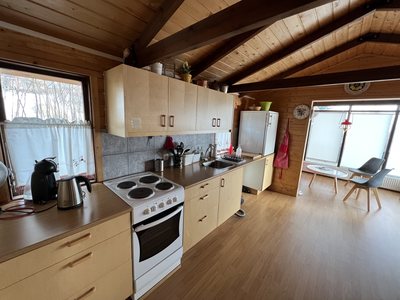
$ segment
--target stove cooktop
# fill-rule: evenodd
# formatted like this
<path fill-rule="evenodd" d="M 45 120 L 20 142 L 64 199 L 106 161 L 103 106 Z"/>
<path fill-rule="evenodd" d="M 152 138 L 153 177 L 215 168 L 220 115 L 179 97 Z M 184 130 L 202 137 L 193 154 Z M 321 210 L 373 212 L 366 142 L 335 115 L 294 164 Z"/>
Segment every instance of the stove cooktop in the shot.
<path fill-rule="evenodd" d="M 150 172 L 129 175 L 103 182 L 108 188 L 116 194 L 123 200 L 132 207 L 134 224 L 138 222 L 154 215 L 160 212 L 184 201 L 184 191 L 183 187 L 161 176 Z"/>

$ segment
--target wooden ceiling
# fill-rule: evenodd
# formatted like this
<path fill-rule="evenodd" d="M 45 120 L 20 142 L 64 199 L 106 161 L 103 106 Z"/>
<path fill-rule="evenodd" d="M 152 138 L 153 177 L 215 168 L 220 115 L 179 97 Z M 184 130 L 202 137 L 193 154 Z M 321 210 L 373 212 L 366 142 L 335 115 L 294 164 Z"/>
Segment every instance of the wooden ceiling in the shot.
<path fill-rule="evenodd" d="M 193 67 L 195 77 L 243 86 L 249 83 L 325 73 L 329 73 L 332 67 L 361 57 L 373 59 L 383 57 L 392 64 L 394 59 L 400 58 L 400 0 L 345 0 L 329 1 L 281 0 L 276 3 L 257 0 L 111 0 L 0 0 L 0 17 L 2 21 L 52 36 L 122 58 L 123 50 L 130 47 L 135 48 L 135 60 L 138 67 L 157 61 L 188 61 Z"/>

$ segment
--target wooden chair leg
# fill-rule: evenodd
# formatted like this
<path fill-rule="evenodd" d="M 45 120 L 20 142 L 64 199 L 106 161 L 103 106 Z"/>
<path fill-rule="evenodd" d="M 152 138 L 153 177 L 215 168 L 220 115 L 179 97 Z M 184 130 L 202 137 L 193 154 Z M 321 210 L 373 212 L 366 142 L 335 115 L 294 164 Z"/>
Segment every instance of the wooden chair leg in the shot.
<path fill-rule="evenodd" d="M 372 190 L 373 190 L 375 196 L 379 209 L 380 209 L 382 208 L 378 192 L 377 188 L 373 188 Z"/>
<path fill-rule="evenodd" d="M 357 201 L 360 193 L 360 191 L 361 189 L 359 188 L 357 191 L 356 199 Z"/>
<path fill-rule="evenodd" d="M 337 195 L 338 191 L 338 186 L 337 177 L 334 177 L 334 184 L 335 192 Z"/>
<path fill-rule="evenodd" d="M 367 194 L 367 209 L 369 213 L 370 210 L 370 188 L 368 188 L 367 190 L 366 188 Z"/>
<path fill-rule="evenodd" d="M 346 195 L 343 199 L 343 202 L 347 200 L 355 189 L 357 188 L 355 184 Z"/>

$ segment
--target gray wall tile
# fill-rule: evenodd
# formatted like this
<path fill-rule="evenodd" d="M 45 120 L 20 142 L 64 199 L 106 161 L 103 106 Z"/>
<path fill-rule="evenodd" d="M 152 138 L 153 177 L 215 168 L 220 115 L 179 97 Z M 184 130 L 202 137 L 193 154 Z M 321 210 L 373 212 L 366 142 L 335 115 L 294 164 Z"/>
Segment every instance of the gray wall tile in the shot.
<path fill-rule="evenodd" d="M 141 172 L 154 170 L 154 164 L 155 152 L 154 150 L 150 150 L 148 151 L 136 152 L 128 154 L 129 168 L 128 167 L 129 174 Z"/>
<path fill-rule="evenodd" d="M 106 133 L 102 133 L 102 137 L 103 155 L 115 154 L 126 153 L 127 151 L 127 140 L 128 139 L 117 136 Z"/>
<path fill-rule="evenodd" d="M 130 137 L 132 138 L 128 138 L 128 152 L 136 152 L 141 151 L 154 150 L 155 142 L 155 138 L 153 137 Z"/>
<path fill-rule="evenodd" d="M 128 154 L 126 153 L 124 154 L 109 155 L 103 156 L 103 172 L 104 180 L 106 180 L 122 176 L 128 175 Z"/>

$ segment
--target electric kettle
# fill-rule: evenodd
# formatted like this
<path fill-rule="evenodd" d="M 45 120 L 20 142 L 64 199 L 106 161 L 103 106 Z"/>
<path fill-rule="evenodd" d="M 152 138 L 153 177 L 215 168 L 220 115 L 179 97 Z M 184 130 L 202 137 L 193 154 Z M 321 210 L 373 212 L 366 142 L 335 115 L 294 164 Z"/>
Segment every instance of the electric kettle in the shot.
<path fill-rule="evenodd" d="M 83 176 L 73 176 L 69 177 L 63 178 L 58 181 L 58 192 L 57 205 L 59 209 L 68 209 L 78 207 L 82 205 L 85 197 L 85 192 L 81 190 L 80 182 L 84 182 L 86 186 L 88 191 L 91 192 L 91 185 L 89 179 Z"/>

